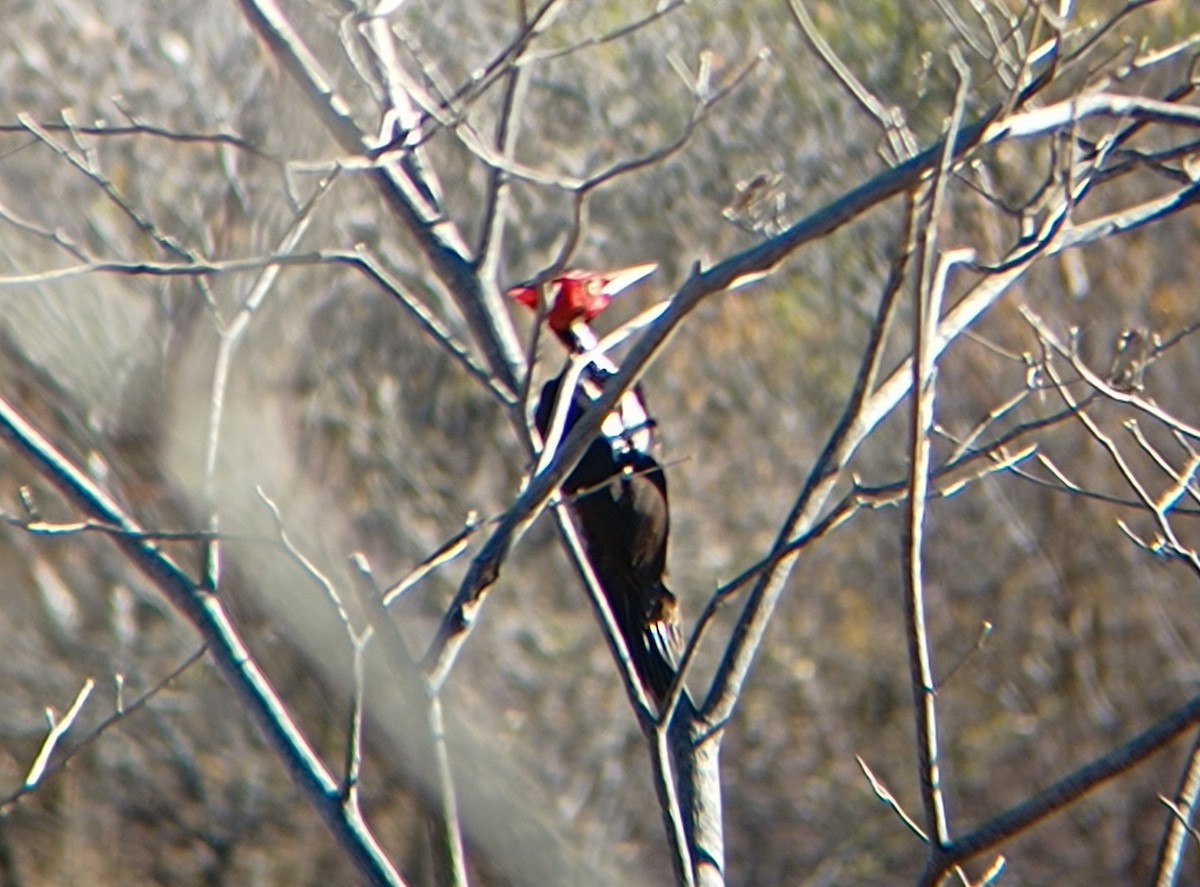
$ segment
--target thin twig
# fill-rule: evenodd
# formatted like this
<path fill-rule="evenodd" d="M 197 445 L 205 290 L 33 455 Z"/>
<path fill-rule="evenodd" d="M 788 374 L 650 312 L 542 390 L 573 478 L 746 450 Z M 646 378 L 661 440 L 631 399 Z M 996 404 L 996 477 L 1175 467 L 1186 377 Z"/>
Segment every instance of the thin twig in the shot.
<path fill-rule="evenodd" d="M 907 828 L 923 841 L 928 841 L 927 835 L 918 822 L 909 815 L 894 795 L 874 773 L 868 765 L 863 757 L 856 755 L 855 759 L 867 780 L 874 794 L 880 801 L 893 810 Z"/>
<path fill-rule="evenodd" d="M 0 800 L 0 816 L 5 813 L 24 796 L 63 769 L 69 761 L 90 745 L 111 727 L 142 708 L 189 668 L 203 657 L 206 651 L 205 646 L 200 646 L 179 665 L 151 688 L 131 702 L 122 702 L 109 716 L 105 718 L 88 733 L 78 739 L 67 753 L 55 762 L 44 766 L 37 782 L 30 785 L 27 776 L 25 785 Z"/>
<path fill-rule="evenodd" d="M 469 882 L 464 841 L 457 801 L 457 795 L 450 758 L 440 695 L 428 696 L 428 723 L 436 764 L 440 821 L 437 826 L 437 839 L 444 845 L 437 854 L 438 861 L 439 883 L 451 887 L 467 887 Z"/>
<path fill-rule="evenodd" d="M 425 730 L 415 726 L 411 731 L 416 757 L 412 770 L 420 776 L 417 786 L 426 808 L 425 817 L 431 837 L 435 878 L 437 884 L 466 885 L 468 881 L 466 858 L 455 783 L 450 759 L 444 720 L 439 699 L 432 694 L 395 623 L 384 606 L 382 593 L 375 581 L 365 555 L 356 552 L 350 559 L 361 581 L 354 585 L 372 631 L 379 639 L 376 649 L 382 649 L 390 668 L 391 686 L 400 698 L 406 710 L 417 710 L 412 720 L 415 725 L 423 722 Z"/>
<path fill-rule="evenodd" d="M 905 613 L 919 765 L 926 833 L 931 836 L 931 847 L 945 844 L 950 838 L 942 788 L 936 709 L 936 688 L 925 616 L 923 564 L 924 529 L 931 458 L 930 430 L 933 423 L 936 390 L 935 361 L 932 345 L 941 316 L 946 282 L 951 269 L 974 258 L 971 250 L 950 251 L 938 258 L 937 233 L 954 158 L 950 150 L 962 122 L 969 80 L 966 66 L 955 48 L 950 54 L 960 77 L 945 144 L 946 149 L 931 186 L 928 213 L 921 230 L 917 255 L 919 284 L 914 315 L 914 358 L 912 362 L 913 390 L 909 453 L 909 489 L 905 559 Z"/>
<path fill-rule="evenodd" d="M 860 107 L 878 122 L 885 132 L 895 159 L 906 160 L 917 153 L 917 145 L 915 137 L 897 106 L 887 106 L 867 88 L 853 72 L 839 57 L 822 35 L 801 0 L 788 0 L 788 7 L 801 32 L 812 48 Z"/>
<path fill-rule="evenodd" d="M 484 521 L 479 520 L 476 512 L 471 512 L 464 523 L 464 527 L 441 545 L 412 570 L 399 580 L 383 590 L 381 597 L 383 606 L 387 607 L 434 570 L 456 558 L 466 550 L 471 536 L 484 524 L 492 522 L 495 518 Z"/>
<path fill-rule="evenodd" d="M 322 250 L 318 251 L 218 260 L 200 260 L 184 263 L 94 260 L 28 274 L 0 275 L 0 288 L 13 287 L 68 280 L 93 274 L 109 274 L 160 277 L 203 277 L 209 275 L 260 272 L 269 267 L 304 267 L 328 264 L 344 265 L 360 273 L 397 301 L 432 339 L 493 397 L 506 407 L 516 402 L 512 390 L 477 362 L 466 348 L 419 298 L 388 273 L 381 264 L 365 251 Z"/>
<path fill-rule="evenodd" d="M 479 226 L 479 241 L 476 251 L 476 263 L 480 274 L 487 279 L 499 278 L 500 263 L 504 242 L 503 234 L 507 223 L 512 190 L 509 176 L 504 167 L 493 167 L 489 173 L 487 193 Z M 514 163 L 529 80 L 528 73 L 517 67 L 508 74 L 495 135 L 495 148 L 507 166 Z"/>
<path fill-rule="evenodd" d="M 361 634 L 357 631 L 341 594 L 336 585 L 292 540 L 285 527 L 282 515 L 278 506 L 262 487 L 257 486 L 256 493 L 270 513 L 275 524 L 280 543 L 287 554 L 316 585 L 320 587 L 335 609 L 339 620 L 349 633 L 352 643 L 357 644 L 361 638 Z"/>
<path fill-rule="evenodd" d="M 348 720 L 346 741 L 344 773 L 342 784 L 343 804 L 349 809 L 357 809 L 359 804 L 359 791 L 363 754 L 363 716 L 365 704 L 365 654 L 373 633 L 369 626 L 360 636 L 353 639 L 353 687 L 350 713 Z"/>
<path fill-rule="evenodd" d="M 49 729 L 25 777 L 22 788 L 28 790 L 39 784 L 44 776 L 48 762 L 59 742 L 74 723 L 95 686 L 95 679 L 88 677 L 76 695 L 72 704 L 62 718 L 57 718 L 52 709 L 47 708 L 46 713 Z"/>

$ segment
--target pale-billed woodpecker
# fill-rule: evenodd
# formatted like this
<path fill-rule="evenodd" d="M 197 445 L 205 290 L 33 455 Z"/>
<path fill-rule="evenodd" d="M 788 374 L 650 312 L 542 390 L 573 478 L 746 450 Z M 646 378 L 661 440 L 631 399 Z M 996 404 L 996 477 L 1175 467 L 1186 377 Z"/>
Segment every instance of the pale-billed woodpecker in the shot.
<path fill-rule="evenodd" d="M 654 426 L 638 386 L 624 394 L 561 487 L 576 515 L 589 559 L 640 680 L 656 704 L 662 705 L 677 674 L 682 638 L 676 598 L 664 583 L 669 520 L 666 477 L 651 452 Z M 650 263 L 608 273 L 569 271 L 543 284 L 541 288 L 522 284 L 507 291 L 510 297 L 536 311 L 544 302 L 548 327 L 574 356 L 591 352 L 568 405 L 562 434 L 563 438 L 618 370 L 614 362 L 596 350 L 599 341 L 588 324 L 623 290 L 650 274 L 657 267 Z M 534 422 L 544 440 L 553 420 L 566 370 L 543 386 L 535 411 Z"/>

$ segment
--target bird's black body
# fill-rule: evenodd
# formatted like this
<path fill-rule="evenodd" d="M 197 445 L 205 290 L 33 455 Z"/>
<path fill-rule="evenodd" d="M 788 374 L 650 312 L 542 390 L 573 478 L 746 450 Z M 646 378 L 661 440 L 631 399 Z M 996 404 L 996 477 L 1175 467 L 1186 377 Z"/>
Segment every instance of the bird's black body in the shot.
<path fill-rule="evenodd" d="M 655 701 L 661 705 L 675 679 L 682 641 L 675 598 L 664 584 L 669 520 L 666 478 L 659 463 L 649 454 L 652 427 L 639 392 L 635 390 L 607 417 L 602 430 L 562 485 L 579 523 L 588 555 L 639 677 Z M 610 378 L 610 374 L 592 363 L 585 370 L 568 407 L 563 433 L 564 437 Z M 534 420 L 544 438 L 551 424 L 561 388 L 561 376 L 545 383 Z"/>

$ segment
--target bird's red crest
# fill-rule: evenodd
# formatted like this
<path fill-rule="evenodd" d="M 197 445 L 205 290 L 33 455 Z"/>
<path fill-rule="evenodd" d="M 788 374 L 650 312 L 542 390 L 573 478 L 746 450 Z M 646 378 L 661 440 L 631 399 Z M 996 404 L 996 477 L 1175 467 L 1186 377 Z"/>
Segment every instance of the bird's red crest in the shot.
<path fill-rule="evenodd" d="M 521 285 L 510 288 L 507 292 L 506 295 L 518 303 L 532 310 L 537 310 L 538 306 L 538 297 L 537 288 L 532 286 Z"/>
<path fill-rule="evenodd" d="M 600 314 L 611 302 L 613 298 L 634 283 L 647 276 L 656 268 L 656 264 L 646 264 L 609 272 L 594 272 L 570 270 L 544 284 L 549 307 L 546 316 L 547 325 L 561 337 L 567 335 L 571 327 L 578 322 L 589 322 Z M 539 306 L 538 288 L 534 286 L 519 285 L 509 289 L 506 294 L 515 301 L 534 310 Z"/>

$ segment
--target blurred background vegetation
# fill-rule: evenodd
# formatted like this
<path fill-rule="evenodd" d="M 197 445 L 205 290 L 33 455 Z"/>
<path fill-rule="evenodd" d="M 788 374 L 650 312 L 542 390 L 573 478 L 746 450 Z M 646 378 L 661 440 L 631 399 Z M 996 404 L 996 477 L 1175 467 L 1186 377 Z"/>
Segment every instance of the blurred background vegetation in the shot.
<path fill-rule="evenodd" d="M 230 318 L 254 275 L 212 275 L 207 293 L 194 280 L 98 274 L 0 289 L 0 389 L 107 484 L 150 528 L 200 530 L 215 506 L 229 540 L 223 596 L 270 674 L 331 763 L 341 760 L 347 714 L 348 641 L 323 593 L 283 554 L 256 485 L 278 502 L 290 534 L 341 585 L 354 584 L 346 555 L 363 550 L 382 581 L 401 576 L 460 528 L 469 511 L 495 516 L 509 504 L 528 465 L 504 410 L 363 277 L 341 266 L 285 268 L 236 356 L 212 502 L 203 497 L 202 461 L 219 316 Z M 0 274 L 35 273 L 91 255 L 120 261 L 270 254 L 338 151 L 232 4 L 8 1 L 0 55 Z M 939 694 L 951 824 L 973 825 L 1129 737 L 1195 694 L 1200 672 L 1198 586 L 1184 569 L 1139 552 L 1115 526 L 1151 527 L 1137 512 L 997 474 L 932 505 L 927 567 L 935 663 L 941 673 L 970 656 Z M 705 53 L 717 85 L 758 58 L 749 76 L 703 120 L 682 151 L 596 191 L 572 265 L 603 268 L 656 260 L 660 271 L 614 312 L 613 324 L 672 292 L 692 266 L 749 246 L 882 170 L 882 136 L 814 57 L 782 3 L 683 6 L 627 36 L 540 61 L 530 74 L 518 159 L 538 169 L 583 176 L 677 138 L 694 111 L 683 77 Z M 902 510 L 867 511 L 805 552 L 760 654 L 722 755 L 730 884 L 874 884 L 912 881 L 922 857 L 916 840 L 872 794 L 854 758 L 860 755 L 912 811 L 919 809 L 901 595 Z M 581 591 L 544 518 L 514 553 L 450 682 L 447 700 L 478 883 L 669 883 L 670 873 L 641 738 Z M 794 256 L 762 285 L 709 300 L 692 315 L 644 379 L 662 434 L 673 499 L 671 584 L 693 617 L 713 590 L 762 556 L 843 408 L 902 227 L 896 200 Z M 68 768 L 0 817 L 0 884 L 316 884 L 348 881 L 349 867 L 211 668 L 201 663 L 74 758 Z M 197 649 L 192 631 L 100 536 L 37 538 L 12 527 L 0 532 L 0 796 L 19 786 L 45 732 L 44 708 L 64 709 L 87 675 L 100 682 L 79 732 L 112 713 L 119 673 L 127 700 L 153 685 Z M 1194 212 L 1039 266 L 943 360 L 938 424 L 960 436 L 1027 381 L 1022 354 L 1037 344 L 1014 306 L 1028 303 L 1059 331 L 1075 325 L 1084 356 L 1103 370 L 1123 329 L 1145 327 L 1167 336 L 1195 321 L 1197 217 Z M 1133 883 L 1149 875 L 1186 749 L 1176 747 L 1010 845 L 1004 883 Z M 809 3 L 822 35 L 878 98 L 902 108 L 922 147 L 938 139 L 956 84 L 944 48 L 959 41 L 944 7 L 969 15 L 969 3 Z M 467 338 L 459 314 L 364 176 L 343 170 L 318 202 L 300 249 L 366 249 Z M 408 1 L 393 17 L 408 51 L 447 85 L 463 83 L 517 33 L 512 4 Z M 425 831 L 399 744 L 404 710 L 372 708 L 364 801 L 389 850 L 421 884 Z M 571 199 L 552 188 L 515 184 L 501 284 L 531 276 L 553 259 L 571 224 Z M 451 218 L 474 240 L 487 178 L 480 164 L 444 130 L 426 146 Z M 287 7 L 355 110 L 373 106 L 337 36 L 345 10 L 332 0 Z M 1194 4 L 1163 0 L 1129 17 L 1104 38 L 1108 53 L 1170 44 L 1200 29 Z M 1107 456 L 1074 424 L 1060 424 L 1036 440 L 1080 485 L 1128 497 Z M 540 53 L 572 47 L 653 12 L 652 4 L 573 2 L 538 43 Z M 141 123 L 175 133 L 234 133 L 258 148 L 153 136 L 48 135 L 90 167 L 89 175 L 15 123 L 21 113 L 36 123 Z M 1147 373 L 1147 393 L 1194 421 L 1200 349 L 1189 339 Z M 395 608 L 410 648 L 422 651 L 464 568 L 440 569 Z M 998 259 L 1016 227 L 963 196 L 943 237 Z M 853 465 L 863 485 L 904 478 L 906 420 L 900 414 L 881 427 Z M 994 186 L 1018 203 L 1045 175 L 1046 147 L 1013 145 L 986 158 Z M 48 520 L 75 516 L 8 450 L 0 447 L 0 508 L 16 515 L 23 484 Z M 722 212 L 756 175 L 772 182 L 768 215 L 739 227 Z M 1007 97 L 988 60 L 971 56 L 970 119 Z M 1158 96 L 1191 61 L 1186 54 L 1134 83 Z M 1149 175 L 1111 190 L 1112 209 L 1154 191 Z M 1106 18 L 1116 1 L 1077 3 L 1075 24 Z M 698 679 L 714 667 L 728 618 L 703 647 Z M 483 130 L 499 108 L 490 94 L 470 112 Z M 559 367 L 557 345 L 541 343 L 538 375 Z M 196 569 L 199 546 L 182 541 L 171 551 Z M 1033 399 L 1013 423 L 1059 406 Z M 1102 419 L 1116 430 L 1126 415 L 1111 407 Z M 995 628 L 972 654 L 983 621 Z"/>

